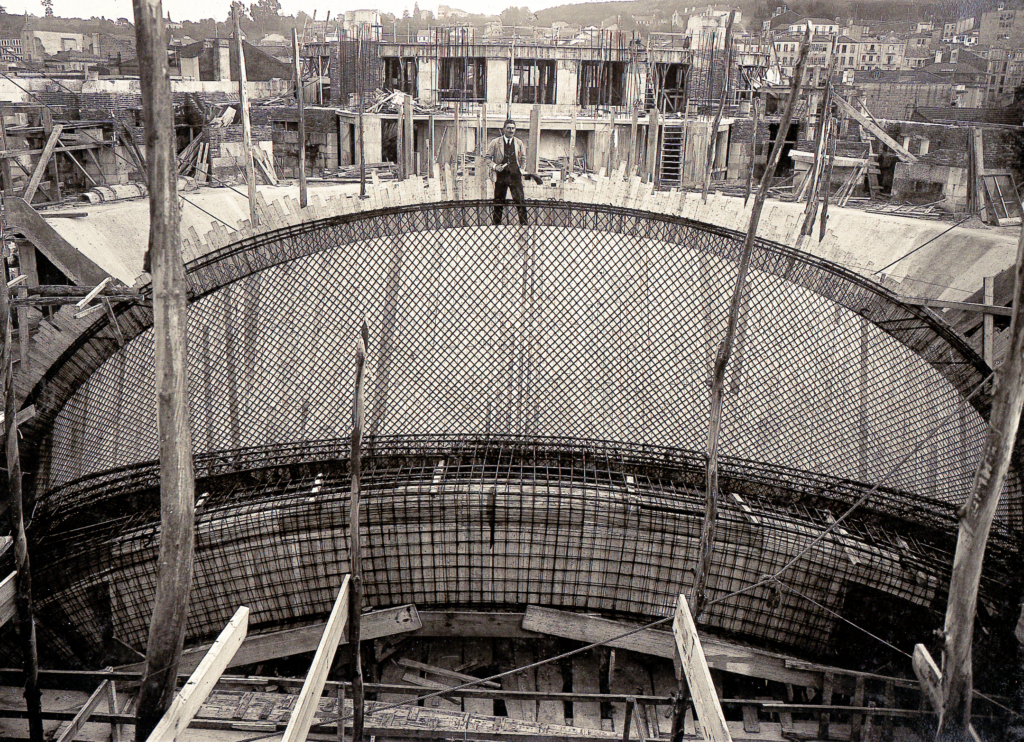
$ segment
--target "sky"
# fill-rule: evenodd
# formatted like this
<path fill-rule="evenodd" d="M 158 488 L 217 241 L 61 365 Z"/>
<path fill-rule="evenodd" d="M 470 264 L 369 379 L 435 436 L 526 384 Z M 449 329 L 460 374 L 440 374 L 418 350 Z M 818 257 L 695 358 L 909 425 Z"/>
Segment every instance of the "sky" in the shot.
<path fill-rule="evenodd" d="M 332 17 L 342 11 L 372 8 L 401 16 L 403 9 L 412 9 L 413 0 L 346 0 L 340 2 L 329 0 L 280 0 L 282 14 L 293 15 L 302 10 L 311 15 L 315 9 L 317 19 L 324 18 L 330 9 Z M 54 15 L 65 17 L 104 17 L 111 19 L 123 17 L 133 20 L 132 0 L 53 0 Z M 230 0 L 162 0 L 164 17 L 169 12 L 173 21 L 198 20 L 211 17 L 219 21 L 226 20 L 230 13 Z M 492 0 L 446 0 L 445 4 L 471 13 L 496 14 L 508 7 L 525 5 L 534 11 L 566 3 L 572 0 L 500 0 L 497 4 Z M 43 15 L 43 7 L 39 0 L 0 0 L 7 13 Z M 418 3 L 421 10 L 437 10 L 438 0 L 423 0 Z M 243 0 L 243 4 L 248 5 L 255 0 Z"/>

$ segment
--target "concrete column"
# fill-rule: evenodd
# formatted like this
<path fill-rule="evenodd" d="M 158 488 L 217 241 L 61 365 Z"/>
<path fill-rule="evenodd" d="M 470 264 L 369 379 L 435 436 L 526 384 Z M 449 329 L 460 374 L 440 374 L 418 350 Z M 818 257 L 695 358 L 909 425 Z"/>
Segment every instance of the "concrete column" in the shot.
<path fill-rule="evenodd" d="M 230 39 L 216 39 L 214 50 L 214 69 L 217 81 L 231 81 L 230 54 Z"/>
<path fill-rule="evenodd" d="M 377 163 L 383 161 L 382 148 L 382 125 L 380 116 L 369 114 L 364 114 L 363 142 L 365 149 L 365 162 L 368 164 Z"/>
<path fill-rule="evenodd" d="M 417 86 L 419 99 L 424 103 L 430 105 L 436 105 L 438 101 L 437 91 L 438 73 L 438 66 L 437 59 L 424 56 L 417 57 Z"/>
<path fill-rule="evenodd" d="M 503 115 L 507 101 L 510 70 L 508 57 L 493 58 L 489 57 L 486 61 L 486 84 L 487 96 L 486 101 L 488 108 Z"/>
<path fill-rule="evenodd" d="M 579 60 L 566 60 L 558 59 L 556 63 L 555 98 L 556 105 L 567 105 L 576 106 L 578 99 Z"/>

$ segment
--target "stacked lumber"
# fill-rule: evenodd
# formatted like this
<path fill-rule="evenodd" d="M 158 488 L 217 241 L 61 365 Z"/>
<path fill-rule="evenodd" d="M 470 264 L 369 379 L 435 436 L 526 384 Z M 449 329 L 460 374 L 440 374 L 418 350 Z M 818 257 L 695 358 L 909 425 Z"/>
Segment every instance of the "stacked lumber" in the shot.
<path fill-rule="evenodd" d="M 403 114 L 405 92 L 383 88 L 379 88 L 371 94 L 371 101 L 364 112 L 378 114 L 382 113 Z M 414 98 L 413 103 L 413 115 L 424 115 L 446 113 L 442 107 L 426 105 Z"/>

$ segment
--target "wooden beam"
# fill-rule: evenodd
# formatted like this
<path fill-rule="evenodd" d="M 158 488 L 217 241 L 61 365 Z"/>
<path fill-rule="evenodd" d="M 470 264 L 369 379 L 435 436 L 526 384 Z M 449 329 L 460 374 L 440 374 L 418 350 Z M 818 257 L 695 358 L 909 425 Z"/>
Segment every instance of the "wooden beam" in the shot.
<path fill-rule="evenodd" d="M 28 184 L 22 196 L 27 203 L 31 203 L 32 199 L 38 188 L 46 169 L 48 163 L 59 140 L 60 135 L 63 129 L 61 123 L 54 126 L 33 171 Z"/>
<path fill-rule="evenodd" d="M 109 680 L 104 680 L 86 701 L 66 728 L 64 728 L 56 739 L 56 742 L 71 742 L 84 726 L 101 702 L 107 699 Z"/>
<path fill-rule="evenodd" d="M 404 94 L 403 99 L 403 125 L 402 129 L 403 133 L 402 154 L 403 152 L 405 177 L 410 178 L 416 176 L 416 169 L 414 135 L 413 102 L 412 95 Z M 479 151 L 482 146 L 478 136 L 477 147 Z"/>
<path fill-rule="evenodd" d="M 921 686 L 922 692 L 929 702 L 936 713 L 941 713 L 943 704 L 942 683 L 942 673 L 925 646 L 921 644 L 916 644 L 912 656 L 912 666 Z M 973 742 L 980 742 L 976 732 L 971 725 L 968 729 L 968 735 Z"/>
<path fill-rule="evenodd" d="M 301 64 L 297 34 L 297 30 L 293 27 L 292 31 L 293 51 L 293 62 L 298 112 L 299 161 L 298 166 L 300 208 L 307 208 L 307 197 L 305 139 L 305 119 L 303 93 L 301 74 Z"/>
<path fill-rule="evenodd" d="M 459 683 L 472 682 L 477 684 L 481 687 L 486 687 L 501 688 L 500 684 L 490 681 L 480 681 L 479 678 L 454 671 L 446 668 L 438 667 L 415 661 L 404 658 L 400 658 L 396 660 L 398 665 L 411 669 L 422 671 L 426 673 L 459 681 Z"/>
<path fill-rule="evenodd" d="M 94 286 L 108 276 L 108 272 L 91 260 L 69 243 L 29 204 L 23 199 L 13 196 L 5 197 L 5 210 L 8 223 L 16 232 L 20 232 L 30 242 L 73 282 L 80 284 Z"/>
<path fill-rule="evenodd" d="M 679 661 L 685 674 L 698 718 L 697 723 L 704 740 L 708 742 L 731 742 L 731 738 L 698 634 L 685 597 L 682 593 L 678 598 L 673 625 L 673 634 Z"/>
<path fill-rule="evenodd" d="M 649 113 L 647 147 L 646 158 L 644 168 L 644 182 L 655 182 L 656 178 L 656 168 L 658 147 L 659 113 L 657 108 L 652 108 Z"/>
<path fill-rule="evenodd" d="M 995 331 L 993 314 L 985 313 L 983 317 L 982 354 L 985 363 L 991 368 L 995 367 L 994 349 Z M 985 305 L 990 305 L 994 304 L 994 277 L 987 276 L 983 278 L 983 296 Z"/>
<path fill-rule="evenodd" d="M 230 661 L 228 667 L 248 665 L 309 652 L 315 652 L 320 643 L 327 623 L 319 623 L 314 625 L 270 633 L 248 636 Z M 360 636 L 361 640 L 371 640 L 402 633 L 415 631 L 423 625 L 414 606 L 410 604 L 367 613 L 362 616 Z M 197 666 L 211 645 L 205 645 L 183 651 L 179 667 L 179 672 L 189 672 Z M 116 668 L 124 672 L 137 672 L 143 669 L 145 663 L 137 663 Z M 339 643 L 348 643 L 348 637 L 343 635 Z"/>
<path fill-rule="evenodd" d="M 232 2 L 232 13 L 234 28 L 234 41 L 238 61 L 239 79 L 238 83 L 240 103 L 243 140 L 243 154 L 245 162 L 245 167 L 250 215 L 250 222 L 253 227 L 259 224 L 256 201 L 256 189 L 248 99 L 246 88 L 246 72 L 244 52 L 242 42 L 238 10 L 240 3 Z"/>
<path fill-rule="evenodd" d="M 29 548 L 25 525 L 22 475 L 13 370 L 12 314 L 9 302 L 10 289 L 5 275 L 0 283 L 0 391 L 4 416 L 0 431 L 0 449 L 5 453 L 0 459 L 0 491 L 6 494 L 8 522 L 14 549 L 15 575 L 15 601 L 18 617 L 17 627 L 23 661 L 24 677 L 23 686 L 29 725 L 29 731 L 31 742 L 43 742 L 43 731 L 41 711 L 41 696 L 38 679 L 39 671 Z"/>
<path fill-rule="evenodd" d="M 350 576 L 345 574 L 340 588 L 320 642 L 286 728 L 282 742 L 305 742 L 310 727 L 319 703 L 320 697 L 339 642 L 349 619 Z"/>
<path fill-rule="evenodd" d="M 16 602 L 16 572 L 11 572 L 0 584 L 0 626 L 4 625 L 17 613 Z"/>
<path fill-rule="evenodd" d="M 147 742 L 172 742 L 182 734 L 207 698 L 234 654 L 242 643 L 247 632 L 249 608 L 242 606 L 235 613 L 216 640 L 202 661 L 176 696 L 167 711 L 147 738 Z"/>
<path fill-rule="evenodd" d="M 176 687 L 177 669 L 186 627 L 192 583 L 194 548 L 194 472 L 188 406 L 187 309 L 181 248 L 174 124 L 167 54 L 167 34 L 160 0 L 133 0 L 143 116 L 147 144 L 150 223 L 149 246 L 144 268 L 152 273 L 154 357 L 161 514 L 157 582 L 147 645 L 147 667 L 138 696 L 136 733 L 141 740 L 147 738 L 171 704 Z"/>
<path fill-rule="evenodd" d="M 904 304 L 934 308 L 945 308 L 1007 317 L 1012 315 L 1012 308 L 1001 306 L 976 303 L 960 302 L 936 299 L 905 297 L 900 297 L 899 301 Z"/>
<path fill-rule="evenodd" d="M 609 641 L 609 646 L 670 659 L 676 656 L 676 647 L 673 634 L 650 628 L 623 638 L 615 638 L 636 628 L 626 623 L 531 605 L 523 616 L 522 627 L 528 631 L 591 643 Z M 701 637 L 707 662 L 714 669 L 762 679 L 821 688 L 821 671 L 788 668 L 786 662 L 792 658 L 751 648 L 705 635 Z"/>
<path fill-rule="evenodd" d="M 840 95 L 833 93 L 832 99 L 839 104 L 846 114 L 853 118 L 894 151 L 901 160 L 912 163 L 917 163 L 918 159 L 886 133 L 883 129 L 845 100 Z"/>
<path fill-rule="evenodd" d="M 989 426 L 970 495 L 958 512 L 959 532 L 950 583 L 944 632 L 943 681 L 943 705 L 938 734 L 938 740 L 961 738 L 966 735 L 970 717 L 973 679 L 972 648 L 978 589 L 988 536 L 1010 463 L 1024 399 L 1024 318 L 1021 314 L 1024 302 L 1024 225 L 1022 224 L 1018 244 L 1015 287 L 1009 342 L 1002 365 L 995 370 Z"/>
<path fill-rule="evenodd" d="M 705 509 L 697 555 L 697 572 L 691 590 L 695 620 L 699 620 L 706 602 L 705 590 L 713 556 L 717 518 L 719 437 L 723 407 L 725 376 L 738 326 L 747 275 L 749 268 L 756 234 L 764 202 L 781 156 L 782 146 L 795 109 L 811 37 L 811 28 L 809 23 L 800 47 L 789 97 L 780 122 L 777 136 L 752 207 L 742 252 L 738 260 L 737 271 L 723 339 L 719 345 L 712 369 L 712 381 L 706 454 Z M 711 132 L 712 137 L 718 136 L 716 132 Z"/>
<path fill-rule="evenodd" d="M 352 417 L 352 430 L 350 438 L 350 463 L 351 479 L 349 527 L 351 578 L 351 599 L 349 605 L 349 625 L 351 647 L 351 673 L 353 693 L 353 725 L 352 742 L 362 742 L 364 719 L 364 699 L 361 651 L 362 572 L 361 527 L 360 505 L 361 487 L 361 443 L 365 421 L 365 406 L 364 401 L 365 379 L 364 369 L 368 342 L 368 328 L 364 319 L 356 346 Z"/>
<path fill-rule="evenodd" d="M 636 147 L 639 116 L 639 109 L 634 108 L 631 121 L 629 139 L 627 159 L 626 177 L 627 181 L 632 177 L 637 158 Z"/>

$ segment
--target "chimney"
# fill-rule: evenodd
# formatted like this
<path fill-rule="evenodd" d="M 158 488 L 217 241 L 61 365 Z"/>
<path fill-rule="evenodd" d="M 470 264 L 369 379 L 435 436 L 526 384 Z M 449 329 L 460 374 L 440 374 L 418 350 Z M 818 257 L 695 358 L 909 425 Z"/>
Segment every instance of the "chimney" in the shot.
<path fill-rule="evenodd" d="M 936 50 L 934 58 L 934 63 L 938 64 L 941 63 L 942 59 L 942 51 L 940 50 Z"/>

